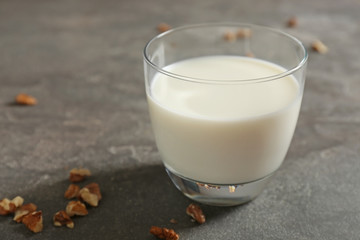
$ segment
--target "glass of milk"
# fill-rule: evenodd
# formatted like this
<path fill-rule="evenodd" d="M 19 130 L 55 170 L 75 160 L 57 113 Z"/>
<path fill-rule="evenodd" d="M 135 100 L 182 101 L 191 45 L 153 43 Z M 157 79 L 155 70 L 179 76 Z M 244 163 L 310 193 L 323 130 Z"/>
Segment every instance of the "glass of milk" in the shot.
<path fill-rule="evenodd" d="M 281 165 L 287 153 L 296 125 L 303 95 L 307 57 L 306 50 L 300 41 L 284 32 L 266 27 L 246 24 L 228 23 L 217 23 L 187 26 L 174 29 L 161 34 L 149 41 L 144 50 L 145 84 L 150 116 L 157 146 L 167 172 L 176 187 L 188 197 L 199 202 L 212 205 L 227 206 L 242 204 L 255 198 L 263 189 L 274 173 Z"/>

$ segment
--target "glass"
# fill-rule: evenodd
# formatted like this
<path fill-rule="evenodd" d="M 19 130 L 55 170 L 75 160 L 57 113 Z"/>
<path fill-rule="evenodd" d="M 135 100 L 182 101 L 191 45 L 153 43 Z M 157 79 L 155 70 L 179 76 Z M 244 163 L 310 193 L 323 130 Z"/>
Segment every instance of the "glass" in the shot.
<path fill-rule="evenodd" d="M 281 31 L 257 25 L 230 23 L 213 23 L 180 27 L 161 34 L 149 41 L 144 50 L 144 65 L 146 92 L 151 120 L 157 146 L 167 172 L 175 186 L 189 198 L 205 204 L 221 206 L 239 205 L 255 198 L 264 188 L 275 171 L 280 167 L 288 150 L 296 125 L 303 95 L 307 57 L 306 49 L 299 40 Z"/>

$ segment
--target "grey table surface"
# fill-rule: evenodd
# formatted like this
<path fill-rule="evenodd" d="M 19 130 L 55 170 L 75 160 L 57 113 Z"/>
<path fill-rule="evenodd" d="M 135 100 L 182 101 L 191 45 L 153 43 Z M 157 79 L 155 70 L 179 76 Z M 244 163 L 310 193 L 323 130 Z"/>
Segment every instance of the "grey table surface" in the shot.
<path fill-rule="evenodd" d="M 21 224 L 17 224 L 8 217 L 0 216 L 0 240 L 46 239 L 156 239 L 148 233 L 151 224 L 175 229 L 182 239 L 315 239 L 319 240 L 360 239 L 360 46 L 360 2 L 356 0 L 320 0 L 290 1 L 280 0 L 258 1 L 220 1 L 212 0 L 192 1 L 90 0 L 34 1 L 0 0 L 0 198 L 21 195 L 28 202 L 35 202 L 44 213 L 44 231 L 34 235 Z M 326 55 L 310 52 L 305 94 L 298 125 L 289 152 L 282 166 L 266 189 L 257 199 L 243 206 L 225 208 L 202 206 L 208 221 L 202 225 L 191 222 L 184 209 L 191 202 L 172 185 L 163 168 L 155 144 L 148 115 L 143 80 L 142 50 L 146 42 L 157 34 L 155 27 L 162 21 L 177 26 L 188 24 L 220 21 L 250 22 L 282 29 L 298 37 L 307 47 L 314 39 L 321 39 L 330 49 Z M 63 194 L 68 185 L 68 170 L 81 165 L 92 170 L 93 176 L 85 182 L 97 181 L 102 188 L 103 198 L 98 208 L 91 208 L 88 216 L 75 218 L 75 229 L 55 228 L 52 224 L 52 215 L 67 205 Z M 19 92 L 25 92 L 36 97 L 40 103 L 32 107 L 19 107 L 11 103 Z M 289 29 L 285 27 L 286 20 L 295 14 L 300 22 L 297 28 Z M 177 224 L 169 223 L 170 218 L 177 219 Z"/>

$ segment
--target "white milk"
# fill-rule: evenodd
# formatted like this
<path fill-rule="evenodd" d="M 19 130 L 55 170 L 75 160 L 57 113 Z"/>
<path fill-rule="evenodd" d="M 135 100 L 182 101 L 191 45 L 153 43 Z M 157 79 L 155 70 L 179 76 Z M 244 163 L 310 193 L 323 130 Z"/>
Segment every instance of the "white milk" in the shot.
<path fill-rule="evenodd" d="M 301 102 L 301 96 L 299 86 L 294 77 L 290 76 L 272 81 L 248 84 L 216 84 L 198 83 L 180 80 L 158 73 L 154 78 L 150 87 L 152 96 L 148 96 L 150 114 L 158 148 L 165 165 L 172 171 L 187 178 L 206 183 L 225 184 L 232 184 L 243 183 L 259 179 L 275 171 L 283 161 L 290 143 L 296 124 Z M 181 75 L 203 79 L 226 80 L 249 79 L 276 75 L 285 71 L 280 66 L 264 61 L 245 57 L 223 56 L 209 56 L 182 61 L 166 66 L 165 70 Z"/>

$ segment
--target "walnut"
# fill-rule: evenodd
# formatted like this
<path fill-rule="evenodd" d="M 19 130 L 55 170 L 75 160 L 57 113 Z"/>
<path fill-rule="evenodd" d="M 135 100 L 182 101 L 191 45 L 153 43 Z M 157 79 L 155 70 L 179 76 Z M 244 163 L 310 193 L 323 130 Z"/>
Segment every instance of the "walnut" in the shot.
<path fill-rule="evenodd" d="M 71 217 L 75 215 L 84 216 L 88 214 L 88 212 L 86 208 L 85 204 L 79 201 L 70 201 L 67 206 L 66 209 L 66 213 Z"/>
<path fill-rule="evenodd" d="M 23 205 L 15 211 L 15 215 L 13 219 L 15 221 L 19 223 L 23 221 L 21 220 L 27 215 L 35 211 L 36 211 L 37 207 L 36 205 L 32 203 L 28 203 L 28 204 Z"/>
<path fill-rule="evenodd" d="M 70 171 L 70 176 L 69 178 L 71 182 L 80 182 L 84 180 L 86 176 L 91 176 L 91 172 L 87 169 L 79 168 L 75 168 Z"/>
<path fill-rule="evenodd" d="M 252 33 L 251 29 L 247 28 L 242 28 L 238 29 L 238 30 L 236 34 L 236 37 L 239 39 L 250 38 L 252 35 Z"/>
<path fill-rule="evenodd" d="M 0 215 L 8 215 L 10 212 L 10 203 L 11 201 L 7 198 L 5 198 L 1 200 L 0 203 Z"/>
<path fill-rule="evenodd" d="M 94 207 L 98 207 L 98 203 L 101 199 L 102 198 L 99 186 L 97 183 L 92 183 L 85 186 L 85 187 L 81 189 L 78 196 L 79 198 L 80 199 L 84 201 L 90 205 Z"/>
<path fill-rule="evenodd" d="M 157 27 L 158 32 L 161 33 L 165 32 L 171 29 L 171 26 L 165 23 L 160 23 Z"/>
<path fill-rule="evenodd" d="M 156 226 L 152 226 L 150 229 L 150 233 L 154 235 L 155 236 L 160 239 L 171 240 L 177 240 L 179 239 L 179 235 L 172 229 L 162 228 Z"/>
<path fill-rule="evenodd" d="M 70 199 L 77 197 L 79 193 L 80 189 L 80 187 L 79 186 L 74 184 L 70 184 L 64 195 L 65 198 Z"/>
<path fill-rule="evenodd" d="M 10 200 L 7 198 L 2 199 L 0 202 L 0 215 L 7 215 L 11 213 L 14 213 L 18 207 L 19 207 L 23 204 L 24 200 L 22 197 L 18 196 L 11 200 Z"/>
<path fill-rule="evenodd" d="M 12 202 L 15 206 L 17 208 L 21 206 L 22 206 L 22 205 L 24 201 L 24 199 L 22 197 L 18 196 L 16 197 L 15 198 L 11 200 L 11 204 Z"/>
<path fill-rule="evenodd" d="M 326 45 L 319 40 L 315 40 L 317 41 L 312 42 L 311 47 L 313 50 L 321 54 L 324 54 L 328 52 L 328 49 Z"/>
<path fill-rule="evenodd" d="M 296 17 L 295 16 L 291 17 L 289 20 L 288 18 L 287 25 L 289 28 L 293 28 L 297 26 L 298 25 L 298 21 Z"/>
<path fill-rule="evenodd" d="M 205 216 L 202 211 L 200 207 L 201 206 L 199 206 L 195 204 L 191 204 L 187 207 L 186 212 L 186 213 L 194 219 L 199 223 L 201 224 L 205 223 Z"/>
<path fill-rule="evenodd" d="M 74 224 L 70 217 L 69 216 L 65 211 L 61 210 L 62 211 L 59 211 L 53 216 L 53 220 L 54 226 L 60 226 L 58 227 L 65 225 L 69 228 L 74 228 Z"/>
<path fill-rule="evenodd" d="M 98 199 L 100 200 L 102 199 L 102 195 L 101 194 L 99 185 L 96 183 L 91 183 L 87 185 L 83 188 L 85 188 L 89 189 L 90 193 L 92 193 L 96 195 L 97 195 Z"/>
<path fill-rule="evenodd" d="M 89 189 L 85 188 L 84 188 L 80 190 L 79 195 L 79 199 L 80 199 L 87 203 L 91 206 L 96 207 L 98 206 L 98 202 L 99 200 L 96 194 L 90 193 Z"/>
<path fill-rule="evenodd" d="M 23 217 L 22 221 L 26 226 L 28 229 L 35 233 L 41 232 L 43 228 L 43 224 L 42 211 L 35 211 Z"/>
<path fill-rule="evenodd" d="M 235 33 L 229 31 L 224 34 L 224 39 L 228 42 L 235 42 L 237 37 Z"/>
<path fill-rule="evenodd" d="M 21 93 L 17 95 L 15 99 L 16 103 L 22 105 L 33 105 L 37 104 L 37 100 L 33 97 L 29 95 Z"/>

